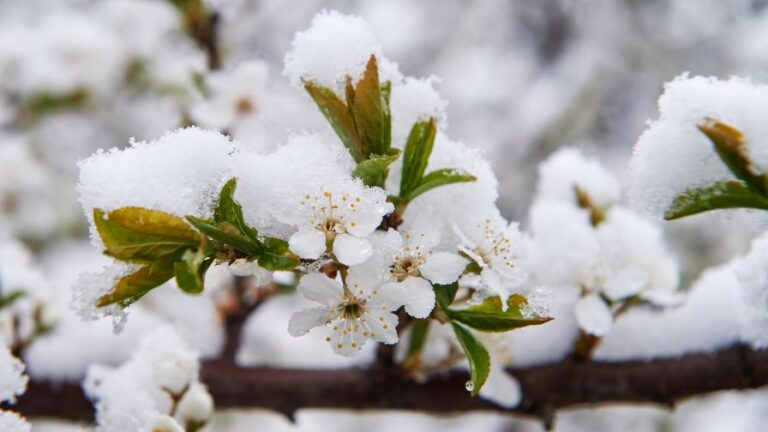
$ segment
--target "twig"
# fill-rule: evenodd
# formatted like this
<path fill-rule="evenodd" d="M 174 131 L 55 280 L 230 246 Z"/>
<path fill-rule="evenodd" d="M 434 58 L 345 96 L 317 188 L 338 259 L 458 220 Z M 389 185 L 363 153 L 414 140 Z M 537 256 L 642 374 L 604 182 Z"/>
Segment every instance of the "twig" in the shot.
<path fill-rule="evenodd" d="M 463 387 L 468 377 L 465 372 L 453 371 L 440 374 L 421 384 L 401 379 L 395 372 L 383 368 L 332 370 L 306 370 L 259 368 L 240 368 L 228 362 L 216 361 L 203 364 L 200 377 L 209 387 L 218 409 L 235 408 L 261 408 L 270 409 L 292 417 L 297 410 L 304 408 L 369 409 L 398 409 L 431 412 L 463 412 L 475 410 L 501 411 L 542 418 L 551 418 L 552 411 L 560 408 L 610 402 L 647 402 L 670 407 L 683 398 L 720 390 L 757 388 L 768 384 L 768 351 L 754 351 L 742 345 L 711 353 L 689 355 L 681 358 L 605 363 L 568 359 L 556 364 L 509 370 L 520 380 L 523 391 L 523 401 L 516 409 L 507 410 L 479 397 L 470 397 Z M 93 415 L 91 405 L 86 402 L 78 384 L 53 385 L 34 381 L 15 409 L 28 416 L 44 416 L 78 420 L 90 420 Z"/>

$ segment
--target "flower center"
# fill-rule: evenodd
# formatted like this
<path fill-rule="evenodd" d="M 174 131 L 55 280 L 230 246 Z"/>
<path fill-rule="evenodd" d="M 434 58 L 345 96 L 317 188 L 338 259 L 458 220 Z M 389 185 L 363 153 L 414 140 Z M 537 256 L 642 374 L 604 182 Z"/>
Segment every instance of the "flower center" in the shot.
<path fill-rule="evenodd" d="M 336 233 L 339 226 L 342 225 L 340 221 L 332 217 L 329 217 L 324 220 L 320 228 L 327 233 Z"/>
<path fill-rule="evenodd" d="M 250 99 L 244 97 L 238 100 L 236 104 L 236 113 L 243 115 L 251 113 L 254 109 L 254 106 Z"/>
<path fill-rule="evenodd" d="M 366 300 L 352 297 L 345 298 L 345 303 L 339 306 L 340 311 L 340 315 L 342 319 L 347 320 L 353 320 L 358 318 L 362 315 L 365 310 L 365 306 Z"/>
<path fill-rule="evenodd" d="M 406 256 L 408 257 L 400 257 L 396 259 L 391 269 L 391 274 L 400 282 L 401 282 L 410 276 L 418 277 L 420 274 L 419 268 L 423 265 L 425 260 L 420 257 Z"/>

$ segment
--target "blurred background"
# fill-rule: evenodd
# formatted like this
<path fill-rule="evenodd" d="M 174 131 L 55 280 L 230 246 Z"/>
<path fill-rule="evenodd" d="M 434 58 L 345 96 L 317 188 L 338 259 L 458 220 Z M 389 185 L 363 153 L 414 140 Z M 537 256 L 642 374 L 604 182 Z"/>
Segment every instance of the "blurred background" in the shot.
<path fill-rule="evenodd" d="M 398 62 L 404 75 L 437 77 L 439 90 L 448 101 L 448 135 L 486 153 L 500 181 L 500 206 L 506 217 L 523 222 L 535 187 L 538 162 L 558 148 L 572 145 L 597 158 L 623 179 L 633 143 L 656 113 L 656 102 L 665 82 L 683 73 L 720 76 L 745 75 L 760 83 L 768 79 L 768 2 L 757 0 L 548 0 L 530 1 L 390 0 L 386 1 L 316 0 L 206 0 L 206 7 L 220 16 L 215 39 L 220 63 L 212 65 L 182 0 L 0 0 L 0 240 L 25 246 L 29 264 L 47 280 L 53 301 L 62 305 L 61 320 L 73 332 L 98 336 L 105 346 L 117 346 L 106 325 L 78 323 L 66 311 L 70 285 L 79 272 L 99 267 L 101 260 L 88 245 L 86 224 L 76 194 L 77 161 L 99 149 L 127 146 L 130 138 L 151 139 L 179 126 L 194 124 L 218 128 L 266 152 L 277 145 L 290 133 L 325 127 L 323 119 L 303 92 L 290 86 L 281 69 L 294 33 L 307 28 L 313 15 L 324 8 L 362 16 L 376 29 L 388 58 Z M 720 394 L 684 403 L 673 412 L 650 407 L 615 407 L 569 411 L 558 417 L 557 431 L 627 430 L 638 431 L 763 431 L 768 417 L 768 393 Z M 298 427 L 271 413 L 226 413 L 216 418 L 212 431 L 263 430 L 401 430 L 541 430 L 539 423 L 490 414 L 469 414 L 446 418 L 410 413 L 349 413 L 308 411 L 298 415 Z M 704 269 L 743 251 L 766 224 L 752 215 L 731 215 L 725 230 L 721 215 L 706 215 L 664 225 L 681 260 L 686 285 Z M 124 352 L 105 354 L 95 347 L 86 359 L 72 359 L 65 378 L 76 378 L 88 362 L 116 362 L 125 357 L 131 336 L 154 319 L 183 320 L 149 300 L 147 324 L 131 324 L 119 345 Z M 49 340 L 26 358 L 32 374 L 47 375 L 35 360 L 60 351 L 61 342 Z M 226 111 L 228 97 L 248 93 L 249 104 L 220 119 L 210 113 Z M 278 349 L 273 354 L 244 349 L 243 357 L 254 362 L 269 356 L 280 357 Z M 40 423 L 34 430 L 58 430 L 55 424 Z M 272 336 L 254 331 L 249 337 L 255 342 Z"/>

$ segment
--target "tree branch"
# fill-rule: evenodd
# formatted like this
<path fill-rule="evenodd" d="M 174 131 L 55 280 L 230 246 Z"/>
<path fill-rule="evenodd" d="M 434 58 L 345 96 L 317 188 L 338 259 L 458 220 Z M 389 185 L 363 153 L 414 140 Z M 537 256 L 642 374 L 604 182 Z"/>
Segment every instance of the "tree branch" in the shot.
<path fill-rule="evenodd" d="M 388 369 L 300 370 L 264 368 L 240 368 L 230 362 L 220 360 L 204 363 L 200 377 L 209 387 L 218 408 L 270 408 L 291 418 L 297 410 L 304 408 L 369 409 L 401 409 L 440 413 L 479 410 L 505 411 L 550 420 L 554 411 L 561 408 L 607 402 L 646 402 L 669 406 L 683 398 L 720 390 L 757 388 L 768 384 L 768 351 L 753 351 L 743 346 L 736 346 L 713 353 L 689 355 L 681 358 L 611 363 L 584 362 L 571 359 L 555 364 L 510 370 L 520 381 L 523 391 L 523 402 L 516 409 L 506 410 L 478 397 L 470 397 L 463 387 L 469 376 L 464 372 L 450 371 L 435 377 L 423 384 L 405 381 Z M 78 384 L 55 385 L 46 383 L 33 383 L 14 409 L 28 416 L 47 416 L 78 420 L 90 420 L 93 415 L 91 406 L 84 398 Z"/>

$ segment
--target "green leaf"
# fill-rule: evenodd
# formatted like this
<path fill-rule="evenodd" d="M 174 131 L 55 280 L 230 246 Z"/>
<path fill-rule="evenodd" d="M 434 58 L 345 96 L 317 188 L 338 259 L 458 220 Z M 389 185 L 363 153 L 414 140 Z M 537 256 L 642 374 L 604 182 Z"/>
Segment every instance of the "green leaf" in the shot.
<path fill-rule="evenodd" d="M 354 120 L 362 143 L 363 153 L 367 158 L 373 154 L 382 155 L 386 154 L 390 147 L 391 121 L 389 112 L 388 89 L 382 95 L 382 87 L 379 81 L 377 60 L 375 56 L 371 55 L 366 66 L 365 72 L 351 95 L 349 90 L 347 90 L 348 107 L 353 114 Z"/>
<path fill-rule="evenodd" d="M 343 143 L 347 148 L 355 161 L 359 163 L 367 159 L 361 139 L 357 131 L 354 120 L 347 106 L 338 97 L 332 90 L 307 82 L 304 86 Z"/>
<path fill-rule="evenodd" d="M 404 198 L 408 197 L 412 190 L 416 188 L 424 175 L 433 149 L 436 132 L 436 120 L 432 118 L 426 121 L 420 121 L 414 124 L 411 130 L 405 146 L 403 160 L 403 168 L 400 187 L 400 196 Z"/>
<path fill-rule="evenodd" d="M 522 310 L 527 304 L 526 298 L 520 295 L 513 295 L 508 298 L 507 303 L 507 310 L 503 311 L 501 301 L 498 296 L 490 297 L 486 299 L 480 304 L 461 310 L 445 310 L 448 316 L 455 321 L 460 322 L 477 330 L 488 332 L 504 332 L 531 325 L 539 325 L 548 322 L 552 318 L 544 317 L 526 317 Z"/>
<path fill-rule="evenodd" d="M 355 176 L 359 178 L 368 186 L 374 186 L 383 187 L 385 182 L 388 171 L 388 167 L 397 160 L 401 152 L 399 149 L 394 148 L 389 150 L 389 155 L 380 156 L 375 155 L 369 159 L 358 164 L 354 172 Z"/>
<path fill-rule="evenodd" d="M 714 145 L 716 153 L 736 177 L 744 181 L 749 188 L 762 195 L 765 196 L 767 192 L 766 186 L 766 176 L 759 173 L 752 164 L 747 151 L 743 134 L 735 128 L 714 119 L 708 118 L 704 123 L 698 126 L 701 131 L 711 140 Z"/>
<path fill-rule="evenodd" d="M 25 101 L 19 111 L 19 121 L 24 124 L 29 124 L 46 115 L 65 110 L 72 110 L 84 108 L 88 105 L 90 98 L 87 90 L 83 88 L 79 88 L 67 93 L 59 94 L 47 92 L 41 92 L 33 94 Z"/>
<path fill-rule="evenodd" d="M 476 181 L 476 177 L 465 172 L 449 168 L 445 168 L 431 172 L 421 179 L 421 180 L 415 188 L 411 190 L 405 198 L 410 201 L 414 199 L 418 196 L 428 191 L 438 187 L 456 183 Z"/>
<path fill-rule="evenodd" d="M 106 213 L 99 209 L 94 209 L 93 216 L 96 228 L 106 248 L 104 253 L 119 260 L 138 263 L 149 263 L 166 256 L 179 254 L 190 247 L 196 247 L 203 238 L 196 232 L 182 219 L 164 212 L 136 207 L 125 207 Z"/>
<path fill-rule="evenodd" d="M 26 296 L 28 294 L 24 291 L 18 290 L 13 291 L 9 292 L 0 296 L 0 309 L 12 306 L 16 301 Z"/>
<path fill-rule="evenodd" d="M 214 240 L 223 243 L 232 247 L 249 257 L 254 258 L 260 256 L 263 248 L 262 243 L 244 235 L 235 226 L 228 222 L 223 222 L 217 225 L 214 222 L 192 216 L 187 216 L 187 219 L 194 227 Z"/>
<path fill-rule="evenodd" d="M 432 284 L 435 293 L 437 301 L 440 307 L 445 310 L 448 310 L 448 308 L 453 301 L 458 290 L 458 281 L 451 284 L 445 285 Z"/>
<path fill-rule="evenodd" d="M 451 324 L 458 341 L 468 361 L 470 367 L 471 385 L 472 383 L 471 392 L 472 396 L 476 396 L 485 383 L 490 372 L 490 355 L 483 345 L 472 335 L 470 331 L 458 324 L 452 322 Z"/>
<path fill-rule="evenodd" d="M 426 319 L 418 319 L 413 322 L 411 326 L 411 331 L 407 350 L 406 359 L 410 359 L 420 354 L 426 342 L 430 324 L 430 320 Z"/>
<path fill-rule="evenodd" d="M 388 81 L 380 86 L 380 94 L 382 101 L 382 137 L 383 149 L 382 153 L 388 152 L 392 149 L 391 144 L 391 138 L 392 122 L 390 105 L 391 85 L 392 82 Z"/>
<path fill-rule="evenodd" d="M 741 208 L 750 208 L 768 210 L 768 200 L 757 193 L 740 181 L 723 181 L 710 186 L 690 189 L 676 197 L 665 213 L 665 219 L 671 220 L 716 209 Z"/>
<path fill-rule="evenodd" d="M 236 188 L 236 178 L 232 178 L 224 185 L 220 193 L 218 203 L 214 212 L 214 221 L 219 224 L 227 222 L 234 226 L 243 234 L 253 240 L 258 240 L 258 233 L 256 229 L 249 226 L 245 221 L 243 214 L 241 205 L 234 199 L 234 195 Z"/>
<path fill-rule="evenodd" d="M 204 276 L 213 261 L 210 257 L 206 257 L 202 250 L 195 251 L 191 250 L 187 250 L 182 256 L 180 261 L 177 261 L 174 265 L 174 274 L 176 278 L 177 285 L 185 292 L 189 294 L 198 294 L 202 292 L 204 288 Z"/>
<path fill-rule="evenodd" d="M 154 262 L 144 266 L 135 272 L 123 277 L 116 282 L 111 291 L 98 299 L 96 306 L 101 307 L 117 303 L 121 306 L 125 307 L 138 300 L 148 292 L 171 279 L 174 275 L 174 264 L 177 258 L 175 257 L 165 257 Z"/>
<path fill-rule="evenodd" d="M 300 262 L 299 258 L 294 255 L 289 249 L 288 242 L 284 240 L 276 238 L 266 237 L 263 241 L 263 252 L 258 260 L 258 264 L 265 269 L 272 271 L 293 271 Z"/>

